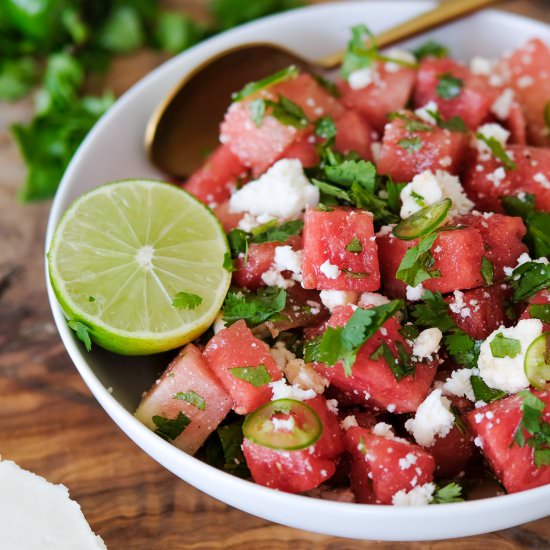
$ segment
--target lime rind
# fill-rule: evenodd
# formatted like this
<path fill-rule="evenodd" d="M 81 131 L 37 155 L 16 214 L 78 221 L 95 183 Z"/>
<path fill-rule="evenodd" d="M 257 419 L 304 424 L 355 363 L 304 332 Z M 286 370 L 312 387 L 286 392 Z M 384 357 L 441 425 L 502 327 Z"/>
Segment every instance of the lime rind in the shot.
<path fill-rule="evenodd" d="M 128 355 L 144 355 L 173 349 L 196 338 L 212 323 L 222 304 L 232 276 L 223 268 L 223 258 L 228 249 L 225 233 L 212 211 L 188 193 L 173 185 L 153 180 L 122 180 L 100 186 L 77 199 L 63 215 L 54 234 L 48 254 L 48 265 L 51 284 L 58 300 L 67 317 L 84 323 L 89 329 L 93 341 L 106 349 Z M 179 291 L 201 295 L 202 303 L 194 309 L 177 309 L 172 306 L 173 298 Z"/>
<path fill-rule="evenodd" d="M 526 351 L 524 363 L 524 370 L 529 383 L 536 388 L 540 389 L 544 389 L 546 385 L 550 380 L 550 351 L 549 347 L 550 343 L 550 332 L 544 332 L 531 343 Z"/>

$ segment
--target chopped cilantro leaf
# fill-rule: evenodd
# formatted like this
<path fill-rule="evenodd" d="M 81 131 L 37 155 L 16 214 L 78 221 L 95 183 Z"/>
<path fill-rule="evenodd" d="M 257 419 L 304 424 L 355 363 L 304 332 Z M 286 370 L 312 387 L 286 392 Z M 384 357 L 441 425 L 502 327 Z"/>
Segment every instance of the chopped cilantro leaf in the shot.
<path fill-rule="evenodd" d="M 181 291 L 176 294 L 173 298 L 172 302 L 172 306 L 177 309 L 188 309 L 192 310 L 198 307 L 203 301 L 202 297 L 196 294 Z"/>
<path fill-rule="evenodd" d="M 190 390 L 186 392 L 179 392 L 174 395 L 174 399 L 184 401 L 196 407 L 201 410 L 206 410 L 206 402 L 204 398 L 193 390 Z"/>
<path fill-rule="evenodd" d="M 482 260 L 481 269 L 480 271 L 486 285 L 489 285 L 493 284 L 494 278 L 494 267 L 491 261 L 483 255 Z"/>
<path fill-rule="evenodd" d="M 531 318 L 536 318 L 541 320 L 545 323 L 550 323 L 550 304 L 531 304 L 529 307 L 529 313 Z"/>
<path fill-rule="evenodd" d="M 361 252 L 362 252 L 363 248 L 361 243 L 357 236 L 354 236 L 352 240 L 345 247 L 346 251 L 357 254 Z"/>
<path fill-rule="evenodd" d="M 249 477 L 249 474 L 241 447 L 243 442 L 242 425 L 242 419 L 236 422 L 219 427 L 216 432 L 221 444 L 225 463 L 223 469 L 241 477 Z"/>
<path fill-rule="evenodd" d="M 352 27 L 351 31 L 352 35 L 347 47 L 341 67 L 341 73 L 343 77 L 347 79 L 351 73 L 357 70 L 371 66 L 378 56 L 378 50 L 376 44 L 374 35 L 367 26 L 363 24 L 359 24 Z"/>
<path fill-rule="evenodd" d="M 278 225 L 276 223 L 269 226 L 266 224 L 257 228 L 252 231 L 252 235 L 251 242 L 255 243 L 286 242 L 291 236 L 298 235 L 303 229 L 303 220 L 291 220 Z"/>
<path fill-rule="evenodd" d="M 427 112 L 434 120 L 439 128 L 446 129 L 455 132 L 468 133 L 468 128 L 464 120 L 459 116 L 454 116 L 447 120 L 443 119 L 439 111 L 428 110 Z"/>
<path fill-rule="evenodd" d="M 265 100 L 261 99 L 256 99 L 251 101 L 249 105 L 250 116 L 256 127 L 261 127 L 265 114 L 266 110 L 266 104 Z"/>
<path fill-rule="evenodd" d="M 419 46 L 413 50 L 413 53 L 419 62 L 426 57 L 432 57 L 441 58 L 449 56 L 449 49 L 445 46 L 435 41 L 430 39 Z"/>
<path fill-rule="evenodd" d="M 432 278 L 436 278 L 440 276 L 439 270 L 432 270 L 434 259 L 430 251 L 438 235 L 437 232 L 433 234 L 419 240 L 418 244 L 411 248 L 409 248 L 402 259 L 396 274 L 396 278 L 413 287 L 417 286 L 426 280 Z"/>
<path fill-rule="evenodd" d="M 85 324 L 79 321 L 75 320 L 69 320 L 67 323 L 69 327 L 75 332 L 77 338 L 84 344 L 86 351 L 91 352 L 92 344 L 90 336 L 90 331 L 89 327 Z"/>
<path fill-rule="evenodd" d="M 493 357 L 498 358 L 503 358 L 508 357 L 513 358 L 521 353 L 521 342 L 516 339 L 506 337 L 501 333 L 497 333 L 497 335 L 491 340 L 490 347 Z"/>
<path fill-rule="evenodd" d="M 444 344 L 448 352 L 458 364 L 465 366 L 467 368 L 476 368 L 482 341 L 478 340 L 475 340 L 464 331 L 462 329 L 456 328 L 444 336 Z"/>
<path fill-rule="evenodd" d="M 229 325 L 241 319 L 245 320 L 248 326 L 255 326 L 267 320 L 284 309 L 286 302 L 287 295 L 285 290 L 274 287 L 261 288 L 255 292 L 242 290 L 230 289 L 226 297 L 223 307 L 223 318 Z"/>
<path fill-rule="evenodd" d="M 488 137 L 481 133 L 477 132 L 475 137 L 479 140 L 484 142 L 489 148 L 493 156 L 502 162 L 502 163 L 507 170 L 515 170 L 517 167 L 516 163 L 512 160 L 506 151 L 502 143 L 492 136 Z"/>
<path fill-rule="evenodd" d="M 321 76 L 317 75 L 312 75 L 318 84 L 322 87 L 332 96 L 337 98 L 341 97 L 341 93 L 339 89 L 335 83 Z"/>
<path fill-rule="evenodd" d="M 155 433 L 168 441 L 173 441 L 180 435 L 191 422 L 191 421 L 186 415 L 181 412 L 179 412 L 176 418 L 170 419 L 156 415 L 151 418 L 156 427 Z"/>
<path fill-rule="evenodd" d="M 309 122 L 303 110 L 295 102 L 280 94 L 277 101 L 262 99 L 256 99 L 250 103 L 249 108 L 251 115 L 253 121 L 257 127 L 261 126 L 264 118 L 267 113 L 267 108 L 271 109 L 270 114 L 280 122 L 285 125 L 300 128 L 305 128 Z"/>
<path fill-rule="evenodd" d="M 445 73 L 438 76 L 439 81 L 436 87 L 436 92 L 439 97 L 446 100 L 450 100 L 457 97 L 460 94 L 464 84 L 462 80 L 456 77 L 449 73 Z"/>
<path fill-rule="evenodd" d="M 298 68 L 293 64 L 259 81 L 249 83 L 243 87 L 240 91 L 233 94 L 231 99 L 235 102 L 240 101 L 251 95 L 268 87 L 298 76 L 299 72 Z"/>
<path fill-rule="evenodd" d="M 507 392 L 500 390 L 494 389 L 489 387 L 481 377 L 476 375 L 471 375 L 470 380 L 476 401 L 482 401 L 488 403 L 504 398 L 508 396 Z"/>
<path fill-rule="evenodd" d="M 371 355 L 370 358 L 374 360 L 383 358 L 388 366 L 391 370 L 396 380 L 399 381 L 406 377 L 414 374 L 416 366 L 414 362 L 412 362 L 410 356 L 405 349 L 402 343 L 397 341 L 395 342 L 397 353 L 397 357 L 386 342 L 382 343 Z"/>
<path fill-rule="evenodd" d="M 320 137 L 327 140 L 331 139 L 335 137 L 337 132 L 336 126 L 333 119 L 329 116 L 325 116 L 317 120 L 315 124 L 315 134 Z"/>
<path fill-rule="evenodd" d="M 401 139 L 397 144 L 405 150 L 410 154 L 417 152 L 422 148 L 423 144 L 419 137 L 415 136 L 414 137 Z"/>
<path fill-rule="evenodd" d="M 411 115 L 403 112 L 393 112 L 389 114 L 388 113 L 387 118 L 391 121 L 398 119 L 404 121 L 406 130 L 410 132 L 424 132 L 431 131 L 435 128 L 432 125 L 422 122 Z"/>
<path fill-rule="evenodd" d="M 272 379 L 265 365 L 261 364 L 262 365 L 255 366 L 237 367 L 229 369 L 231 375 L 252 385 L 255 387 L 259 387 L 269 383 Z"/>
<path fill-rule="evenodd" d="M 246 261 L 248 253 L 249 241 L 250 239 L 248 234 L 244 231 L 240 229 L 232 229 L 227 235 L 228 240 L 231 252 L 231 258 L 237 258 L 240 254 L 244 255 Z"/>
<path fill-rule="evenodd" d="M 456 502 L 460 502 L 464 500 L 462 493 L 462 488 L 457 482 L 451 482 L 446 485 L 442 487 L 438 487 L 434 493 L 432 500 L 429 504 L 440 504 Z"/>
<path fill-rule="evenodd" d="M 232 272 L 236 269 L 232 258 L 230 252 L 225 252 L 222 267 L 228 271 L 228 272 Z"/>
<path fill-rule="evenodd" d="M 93 296 L 89 296 L 88 299 L 89 302 L 95 302 L 96 300 L 97 299 Z"/>
<path fill-rule="evenodd" d="M 512 299 L 515 302 L 527 300 L 538 292 L 545 289 L 550 288 L 550 265 L 537 262 L 526 262 L 515 269 L 509 279 L 514 292 Z"/>
<path fill-rule="evenodd" d="M 403 301 L 395 300 L 390 303 L 368 309 L 357 308 L 345 325 L 340 327 L 328 327 L 318 341 L 308 347 L 305 351 L 308 360 L 321 362 L 331 366 L 342 360 L 345 373 L 349 376 L 359 350 L 368 339 L 392 316 L 403 307 Z"/>
<path fill-rule="evenodd" d="M 525 193 L 521 196 L 514 196 L 502 197 L 501 200 L 505 211 L 508 215 L 519 216 L 523 219 L 527 229 L 527 234 L 524 240 L 529 248 L 531 255 L 535 257 L 550 256 L 550 213 L 535 210 L 535 200 L 534 195 Z"/>

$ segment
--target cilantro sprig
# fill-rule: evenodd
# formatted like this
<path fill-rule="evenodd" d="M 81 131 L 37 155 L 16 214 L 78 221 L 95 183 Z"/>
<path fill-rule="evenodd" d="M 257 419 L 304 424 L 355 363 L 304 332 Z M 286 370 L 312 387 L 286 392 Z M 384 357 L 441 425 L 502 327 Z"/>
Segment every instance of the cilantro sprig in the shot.
<path fill-rule="evenodd" d="M 450 100 L 455 98 L 461 93 L 464 83 L 461 79 L 456 77 L 449 73 L 444 73 L 438 76 L 438 83 L 436 87 L 436 92 L 439 97 L 446 100 Z"/>
<path fill-rule="evenodd" d="M 74 331 L 76 336 L 84 345 L 86 351 L 90 352 L 92 347 L 92 343 L 90 335 L 90 328 L 85 324 L 80 321 L 74 320 L 69 320 L 67 323 L 69 327 Z"/>
<path fill-rule="evenodd" d="M 179 412 L 176 418 L 171 419 L 158 415 L 153 416 L 152 420 L 156 427 L 155 433 L 168 441 L 173 441 L 180 435 L 191 422 L 191 421 L 186 415 L 181 412 Z"/>
<path fill-rule="evenodd" d="M 470 380 L 476 401 L 481 401 L 487 403 L 499 400 L 508 396 L 508 393 L 504 391 L 495 389 L 489 387 L 481 377 L 477 375 L 471 375 Z"/>
<path fill-rule="evenodd" d="M 357 308 L 345 325 L 340 327 L 328 327 L 322 336 L 310 343 L 305 350 L 305 357 L 308 362 L 317 361 L 332 367 L 341 360 L 346 376 L 350 376 L 358 353 L 365 342 L 391 317 L 404 306 L 403 300 L 395 300 L 390 303 L 368 309 Z"/>
<path fill-rule="evenodd" d="M 266 88 L 298 76 L 299 72 L 298 68 L 294 65 L 291 65 L 283 69 L 258 81 L 251 82 L 247 84 L 239 91 L 232 94 L 231 99 L 235 102 L 239 102 L 253 94 L 258 92 Z"/>
<path fill-rule="evenodd" d="M 208 438 L 205 447 L 206 461 L 210 464 L 240 477 L 249 478 L 250 474 L 241 448 L 243 440 L 242 425 L 244 417 L 238 420 L 221 426 Z"/>
<path fill-rule="evenodd" d="M 249 106 L 251 117 L 256 127 L 261 127 L 265 116 L 269 113 L 280 122 L 285 125 L 297 128 L 304 128 L 308 126 L 309 121 L 301 107 L 284 95 L 279 94 L 276 102 L 268 99 L 256 99 L 251 102 Z"/>
<path fill-rule="evenodd" d="M 192 310 L 197 308 L 203 301 L 202 297 L 196 294 L 181 291 L 176 294 L 173 298 L 172 302 L 172 306 L 177 309 L 187 309 Z"/>
<path fill-rule="evenodd" d="M 455 482 L 451 482 L 446 485 L 442 487 L 438 487 L 435 491 L 432 498 L 430 504 L 440 504 L 456 502 L 460 502 L 464 500 L 462 492 L 463 490 L 459 484 Z"/>
<path fill-rule="evenodd" d="M 418 244 L 408 249 L 401 262 L 396 273 L 396 278 L 404 282 L 408 285 L 414 287 L 431 278 L 436 278 L 441 276 L 439 270 L 433 269 L 435 259 L 431 253 L 431 249 L 439 233 L 432 233 L 432 234 L 419 240 Z"/>
<path fill-rule="evenodd" d="M 243 290 L 230 289 L 223 304 L 223 319 L 229 325 L 241 319 L 245 320 L 248 326 L 252 327 L 268 320 L 276 315 L 285 308 L 287 298 L 287 294 L 285 290 L 274 287 L 268 287 L 257 290 L 256 292 Z"/>
<path fill-rule="evenodd" d="M 523 264 L 517 267 L 509 278 L 510 283 L 514 291 L 512 299 L 515 302 L 525 301 L 540 291 L 546 289 L 550 288 L 550 264 L 546 264 L 539 262 L 534 262 L 530 261 Z"/>
<path fill-rule="evenodd" d="M 490 150 L 493 156 L 499 160 L 503 165 L 505 169 L 510 170 L 515 170 L 517 167 L 516 163 L 515 163 L 506 151 L 502 143 L 492 136 L 488 137 L 480 132 L 476 132 L 476 138 L 481 141 L 485 143 Z"/>
<path fill-rule="evenodd" d="M 380 345 L 371 355 L 370 358 L 374 360 L 383 358 L 391 370 L 396 380 L 399 381 L 406 377 L 415 374 L 416 365 L 411 359 L 410 355 L 406 350 L 402 342 L 395 341 L 396 353 L 393 352 L 389 345 L 385 342 Z"/>
<path fill-rule="evenodd" d="M 413 53 L 419 61 L 427 57 L 441 58 L 449 56 L 449 48 L 433 40 L 428 40 L 413 50 Z"/>

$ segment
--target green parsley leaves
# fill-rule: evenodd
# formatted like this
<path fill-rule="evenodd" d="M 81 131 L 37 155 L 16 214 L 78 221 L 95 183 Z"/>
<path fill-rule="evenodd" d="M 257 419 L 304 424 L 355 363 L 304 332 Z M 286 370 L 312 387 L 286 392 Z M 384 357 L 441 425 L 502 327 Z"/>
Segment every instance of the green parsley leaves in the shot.
<path fill-rule="evenodd" d="M 291 65 L 283 69 L 258 81 L 248 83 L 238 92 L 232 93 L 232 101 L 237 102 L 241 101 L 249 96 L 266 88 L 298 76 L 299 72 L 298 68 L 294 65 Z"/>
<path fill-rule="evenodd" d="M 434 233 L 422 239 L 413 247 L 408 249 L 403 258 L 396 273 L 396 278 L 413 287 L 417 286 L 426 280 L 432 278 L 436 278 L 440 276 L 440 271 L 432 269 L 435 261 L 430 251 L 438 235 Z"/>
<path fill-rule="evenodd" d="M 537 467 L 550 465 L 550 423 L 544 420 L 543 415 L 545 404 L 542 400 L 527 390 L 523 390 L 517 394 L 521 399 L 521 404 L 522 418 L 514 435 L 513 443 L 521 447 L 526 445 L 534 449 L 534 462 Z"/>
<path fill-rule="evenodd" d="M 256 387 L 259 387 L 269 383 L 272 379 L 265 365 L 262 364 L 257 366 L 237 367 L 229 369 L 229 371 L 234 377 L 244 381 Z"/>
<path fill-rule="evenodd" d="M 449 73 L 445 73 L 438 76 L 438 83 L 436 87 L 436 92 L 439 97 L 446 100 L 450 100 L 455 98 L 460 94 L 464 84 L 462 80 L 456 77 Z"/>
<path fill-rule="evenodd" d="M 88 326 L 81 322 L 76 320 L 69 320 L 67 323 L 69 327 L 75 332 L 77 338 L 84 344 L 86 351 L 91 352 L 92 344 L 90 336 L 90 330 Z"/>
<path fill-rule="evenodd" d="M 330 366 L 335 365 L 338 361 L 342 361 L 345 372 L 347 376 L 351 375 L 352 367 L 355 362 L 358 351 L 369 338 L 391 317 L 398 311 L 403 308 L 403 300 L 395 300 L 390 303 L 368 309 L 357 308 L 346 324 L 340 327 L 328 327 L 322 335 L 306 348 L 305 353 L 307 362 L 315 361 L 324 363 Z"/>
<path fill-rule="evenodd" d="M 202 297 L 196 294 L 184 292 L 179 292 L 173 297 L 172 306 L 177 309 L 188 309 L 192 310 L 198 307 L 203 301 Z"/>
<path fill-rule="evenodd" d="M 505 357 L 513 358 L 521 353 L 521 342 L 516 339 L 506 337 L 501 333 L 497 333 L 490 343 L 490 347 L 493 357 L 498 358 L 507 358 Z"/>
<path fill-rule="evenodd" d="M 513 170 L 517 168 L 516 164 L 511 158 L 506 151 L 502 143 L 492 136 L 488 137 L 478 131 L 476 134 L 476 138 L 486 144 L 494 157 L 501 161 L 504 166 L 506 170 Z"/>
<path fill-rule="evenodd" d="M 180 435 L 191 422 L 191 421 L 186 415 L 181 412 L 179 412 L 176 418 L 170 419 L 156 415 L 151 418 L 156 427 L 155 433 L 168 441 L 173 441 Z"/>
<path fill-rule="evenodd" d="M 274 287 L 259 288 L 256 292 L 242 290 L 230 289 L 226 297 L 223 307 L 223 319 L 227 324 L 231 324 L 241 319 L 245 320 L 249 327 L 255 326 L 271 318 L 275 315 L 283 310 L 286 304 L 287 295 L 285 290 Z"/>
<path fill-rule="evenodd" d="M 193 390 L 190 390 L 186 392 L 179 392 L 175 394 L 173 398 L 177 400 L 181 400 L 186 402 L 194 406 L 200 410 L 206 410 L 206 402 L 204 398 Z"/>
<path fill-rule="evenodd" d="M 371 66 L 378 56 L 378 51 L 374 36 L 368 27 L 364 24 L 360 24 L 352 27 L 351 31 L 352 35 L 342 62 L 341 71 L 342 76 L 347 79 L 351 73 L 357 70 Z"/>

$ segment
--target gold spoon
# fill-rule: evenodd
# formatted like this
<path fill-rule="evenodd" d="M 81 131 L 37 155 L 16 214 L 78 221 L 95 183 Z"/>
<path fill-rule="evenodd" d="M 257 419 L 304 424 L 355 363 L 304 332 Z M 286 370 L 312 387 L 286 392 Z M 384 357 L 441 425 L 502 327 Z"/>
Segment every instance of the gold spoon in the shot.
<path fill-rule="evenodd" d="M 345 52 L 333 54 L 315 62 L 308 61 L 278 45 L 263 43 L 243 44 L 208 59 L 189 73 L 185 77 L 156 109 L 148 122 L 145 137 L 145 145 L 148 156 L 154 165 L 168 175 L 183 179 L 191 174 L 204 160 L 205 151 L 212 150 L 218 143 L 219 125 L 228 106 L 232 92 L 237 91 L 249 82 L 258 80 L 292 64 L 307 72 L 321 74 L 340 65 Z M 377 45 L 382 48 L 471 13 L 502 0 L 450 0 L 408 21 L 376 36 Z"/>

